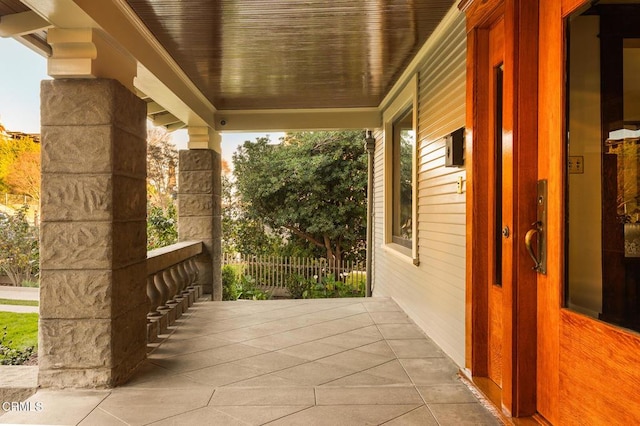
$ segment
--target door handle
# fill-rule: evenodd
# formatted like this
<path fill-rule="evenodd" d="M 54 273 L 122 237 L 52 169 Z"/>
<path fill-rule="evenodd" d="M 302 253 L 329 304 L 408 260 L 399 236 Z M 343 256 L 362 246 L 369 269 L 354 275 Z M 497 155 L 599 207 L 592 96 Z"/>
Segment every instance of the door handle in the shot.
<path fill-rule="evenodd" d="M 533 270 L 540 271 L 541 267 L 541 261 L 536 254 L 533 249 L 532 242 L 533 238 L 538 234 L 542 231 L 541 226 L 542 225 L 540 221 L 536 221 L 538 222 L 533 223 L 534 228 L 528 230 L 525 235 L 525 246 L 528 253 L 534 262 Z M 538 235 L 537 242 L 537 252 L 540 253 L 540 239 Z"/>
<path fill-rule="evenodd" d="M 534 263 L 533 270 L 541 274 L 546 274 L 547 258 L 546 236 L 547 216 L 547 180 L 539 180 L 537 184 L 537 190 L 536 211 L 537 209 L 536 222 L 532 223 L 533 228 L 528 231 L 525 235 L 525 246 L 527 251 Z M 536 246 L 534 251 L 533 243 L 534 235 L 536 240 Z"/>

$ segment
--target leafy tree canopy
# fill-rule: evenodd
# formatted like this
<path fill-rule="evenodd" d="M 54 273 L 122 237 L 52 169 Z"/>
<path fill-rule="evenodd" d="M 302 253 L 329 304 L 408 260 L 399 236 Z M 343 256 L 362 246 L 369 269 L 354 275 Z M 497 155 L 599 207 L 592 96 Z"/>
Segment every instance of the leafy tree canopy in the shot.
<path fill-rule="evenodd" d="M 39 191 L 40 185 L 40 144 L 34 141 L 31 137 L 25 136 L 17 138 L 13 138 L 0 130 L 0 192 L 7 192 L 28 195 L 37 200 L 40 195 Z"/>
<path fill-rule="evenodd" d="M 38 272 L 39 255 L 38 236 L 38 228 L 30 226 L 26 218 L 28 206 L 25 206 L 20 209 L 12 216 L 8 216 L 0 213 L 0 272 L 6 273 L 14 286 L 20 286 L 25 281 L 30 281 Z"/>
<path fill-rule="evenodd" d="M 362 249 L 366 230 L 366 193 L 367 171 L 366 154 L 363 147 L 364 133 L 360 131 L 342 131 L 338 132 L 301 132 L 287 134 L 280 144 L 271 144 L 268 138 L 259 138 L 254 142 L 245 142 L 233 156 L 234 172 L 238 194 L 248 217 L 263 221 L 274 230 L 284 229 L 290 234 L 326 251 L 326 258 L 340 260 L 343 256 L 357 257 Z"/>
<path fill-rule="evenodd" d="M 171 135 L 165 128 L 149 126 L 147 132 L 147 192 L 148 196 L 147 211 L 147 249 L 151 250 L 173 244 L 177 242 L 177 211 L 175 200 L 177 193 L 177 178 L 178 152 L 175 146 L 171 141 Z"/>
<path fill-rule="evenodd" d="M 147 131 L 147 185 L 150 204 L 154 206 L 159 206 L 165 209 L 171 204 L 177 193 L 177 179 L 176 179 L 178 160 L 178 152 L 175 146 L 171 141 L 171 135 L 167 130 L 161 127 L 149 127 Z"/>

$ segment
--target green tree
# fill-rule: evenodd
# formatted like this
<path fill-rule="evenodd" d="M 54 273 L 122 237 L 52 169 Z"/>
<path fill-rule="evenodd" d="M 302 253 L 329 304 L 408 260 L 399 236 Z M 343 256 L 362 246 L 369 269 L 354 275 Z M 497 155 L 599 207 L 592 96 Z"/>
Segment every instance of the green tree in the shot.
<path fill-rule="evenodd" d="M 20 137 L 15 139 L 0 130 L 0 192 L 12 192 L 29 195 L 39 199 L 39 186 L 28 182 L 31 178 L 39 179 L 39 162 L 40 144 L 35 142 L 31 137 Z M 26 175 L 33 174 L 33 166 L 35 161 L 37 168 L 37 177 L 30 177 Z M 26 187 L 21 186 L 22 182 L 26 184 Z M 32 193 L 37 186 L 37 192 Z M 10 180 L 13 173 L 13 181 Z M 26 173 L 20 174 L 24 170 Z"/>
<path fill-rule="evenodd" d="M 17 194 L 30 196 L 34 201 L 36 206 L 40 198 L 41 176 L 41 161 L 39 145 L 37 151 L 27 151 L 19 153 L 6 177 L 6 182 L 10 187 L 12 193 Z"/>
<path fill-rule="evenodd" d="M 234 172 L 238 194 L 247 217 L 262 221 L 274 230 L 285 230 L 291 237 L 303 240 L 312 246 L 321 249 L 329 260 L 340 260 L 344 257 L 360 258 L 363 252 L 366 227 L 366 194 L 367 172 L 366 154 L 363 147 L 364 133 L 360 131 L 342 131 L 338 132 L 301 132 L 287 134 L 280 144 L 271 144 L 268 138 L 259 138 L 254 142 L 245 142 L 233 156 Z"/>
<path fill-rule="evenodd" d="M 0 271 L 6 273 L 14 286 L 20 286 L 26 281 L 31 281 L 38 271 L 39 254 L 38 235 L 38 229 L 29 225 L 26 218 L 28 206 L 25 206 L 20 209 L 12 216 L 0 215 Z"/>
<path fill-rule="evenodd" d="M 177 225 L 177 210 L 175 200 L 177 193 L 177 179 L 178 151 L 170 139 L 170 133 L 162 127 L 150 127 L 147 132 L 147 192 L 148 196 L 147 211 L 147 249 L 151 250 L 176 243 L 178 238 Z"/>
<path fill-rule="evenodd" d="M 264 220 L 249 215 L 242 202 L 234 191 L 233 180 L 227 175 L 222 175 L 222 242 L 223 252 L 231 254 L 238 253 L 246 255 L 282 255 L 283 238 L 275 232 L 269 229 Z"/>
<path fill-rule="evenodd" d="M 177 194 L 177 179 L 176 179 L 178 160 L 178 152 L 175 146 L 170 139 L 170 134 L 166 129 L 159 127 L 150 127 L 147 132 L 147 181 L 148 195 L 151 205 L 155 206 L 159 206 L 165 209 L 172 203 Z"/>
<path fill-rule="evenodd" d="M 177 226 L 177 213 L 175 204 L 171 203 L 164 209 L 159 206 L 148 205 L 147 220 L 147 250 L 151 250 L 176 243 L 178 239 Z"/>

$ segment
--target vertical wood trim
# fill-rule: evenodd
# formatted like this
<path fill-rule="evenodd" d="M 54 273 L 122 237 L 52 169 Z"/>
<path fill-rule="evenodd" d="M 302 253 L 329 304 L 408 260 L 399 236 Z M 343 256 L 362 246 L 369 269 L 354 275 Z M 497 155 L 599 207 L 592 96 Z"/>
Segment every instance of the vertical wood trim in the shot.
<path fill-rule="evenodd" d="M 534 415 L 536 411 L 535 396 L 536 371 L 529 366 L 535 365 L 537 346 L 536 332 L 537 296 L 537 273 L 532 270 L 532 263 L 524 246 L 524 235 L 536 219 L 538 132 L 538 93 L 530 89 L 538 85 L 538 1 L 513 1 L 508 1 L 505 9 L 506 29 L 506 55 L 512 57 L 513 70 L 510 88 L 513 98 L 512 118 L 513 156 L 513 184 L 511 193 L 513 210 L 511 214 L 513 227 L 512 250 L 513 279 L 508 313 L 511 317 L 509 325 L 511 333 L 505 341 L 512 349 L 512 362 L 508 364 L 511 388 L 507 395 L 511 398 L 510 405 L 512 414 L 517 417 Z"/>
<path fill-rule="evenodd" d="M 540 28 L 545 29 L 539 33 L 539 103 L 538 132 L 539 136 L 538 153 L 538 174 L 540 179 L 547 179 L 548 183 L 547 268 L 547 275 L 538 275 L 537 280 L 537 326 L 538 354 L 536 362 L 538 374 L 536 387 L 537 411 L 553 424 L 558 424 L 559 394 L 559 341 L 560 307 L 562 303 L 562 284 L 564 280 L 564 121 L 565 86 L 564 73 L 564 46 L 563 3 L 556 0 L 540 0 Z"/>
<path fill-rule="evenodd" d="M 488 313 L 488 293 L 485 279 L 488 274 L 488 194 L 488 157 L 482 154 L 488 142 L 486 126 L 477 125 L 488 120 L 489 112 L 486 106 L 478 103 L 478 99 L 485 99 L 489 96 L 487 84 L 479 84 L 483 80 L 481 70 L 488 70 L 488 29 L 473 28 L 468 32 L 467 45 L 467 117 L 466 150 L 467 172 L 467 209 L 466 224 L 467 230 L 466 269 L 467 289 L 466 294 L 467 314 L 467 339 L 471 344 L 467 346 L 467 365 L 472 375 L 485 377 L 487 373 L 488 324 L 486 320 Z"/>
<path fill-rule="evenodd" d="M 516 330 L 513 326 L 515 321 L 515 305 L 516 283 L 514 255 L 514 245 L 519 239 L 520 232 L 514 219 L 514 214 L 519 208 L 516 197 L 517 179 L 515 172 L 518 168 L 517 159 L 517 117 L 518 101 L 517 90 L 519 65 L 518 60 L 518 41 L 517 8 L 514 4 L 514 0 L 506 0 L 505 4 L 504 25 L 505 29 L 504 46 L 504 72 L 503 143 L 502 150 L 503 168 L 502 172 L 503 186 L 503 198 L 502 215 L 503 225 L 509 226 L 511 230 L 511 237 L 502 241 L 503 299 L 503 340 L 502 345 L 503 349 L 502 394 L 502 409 L 515 417 L 513 396 L 515 389 L 513 369 L 517 356 L 515 349 Z M 511 200 L 510 204 L 503 200 Z"/>

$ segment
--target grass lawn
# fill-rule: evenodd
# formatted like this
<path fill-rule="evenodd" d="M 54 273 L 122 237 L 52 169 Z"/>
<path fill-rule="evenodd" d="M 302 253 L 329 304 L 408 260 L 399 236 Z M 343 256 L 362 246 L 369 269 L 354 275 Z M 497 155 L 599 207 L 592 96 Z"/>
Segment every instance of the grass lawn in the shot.
<path fill-rule="evenodd" d="M 11 348 L 20 349 L 31 346 L 37 347 L 38 335 L 38 313 L 22 313 L 0 312 L 0 341 L 4 333 L 4 327 L 6 327 L 7 334 L 4 340 L 5 344 L 9 341 L 12 341 Z"/>
<path fill-rule="evenodd" d="M 33 306 L 39 306 L 39 301 L 35 300 L 20 300 L 8 299 L 0 298 L 0 305 L 12 305 Z"/>

